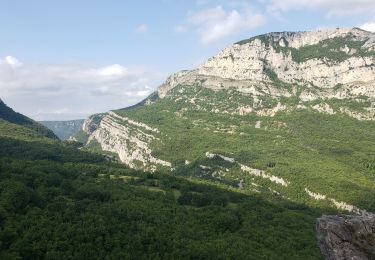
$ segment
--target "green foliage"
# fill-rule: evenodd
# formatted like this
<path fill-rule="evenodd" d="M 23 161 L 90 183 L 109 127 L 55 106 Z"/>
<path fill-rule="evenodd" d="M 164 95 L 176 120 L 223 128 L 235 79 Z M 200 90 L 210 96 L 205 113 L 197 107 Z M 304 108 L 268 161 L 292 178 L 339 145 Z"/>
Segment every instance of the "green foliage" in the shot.
<path fill-rule="evenodd" d="M 242 116 L 234 113 L 239 106 L 254 106 L 253 97 L 244 95 L 232 90 L 211 90 L 197 86 L 179 86 L 172 90 L 169 96 L 151 105 L 115 112 L 159 129 L 161 134 L 154 134 L 158 138 L 150 145 L 155 157 L 172 162 L 176 174 L 188 178 L 198 178 L 236 189 L 241 178 L 245 184 L 243 192 L 253 194 L 254 187 L 249 183 L 255 183 L 264 196 L 271 193 L 268 188 L 276 191 L 284 196 L 308 205 L 325 208 L 330 204 L 326 201 L 317 201 L 310 198 L 305 192 L 305 188 L 370 211 L 375 211 L 375 202 L 374 189 L 375 177 L 370 167 L 365 167 L 363 162 L 371 161 L 375 154 L 374 122 L 359 121 L 339 113 L 335 115 L 329 115 L 312 111 L 307 109 L 281 112 L 272 117 L 260 117 L 253 113 Z M 237 165 L 206 158 L 205 152 L 222 154 L 235 159 L 239 162 L 248 166 L 264 170 L 269 174 L 284 178 L 291 183 L 288 187 L 281 187 L 268 180 L 246 174 Z M 298 97 L 290 98 L 268 99 L 266 95 L 262 101 L 264 107 L 274 107 L 279 103 L 297 107 L 300 101 Z M 352 109 L 370 105 L 366 101 L 362 102 L 343 100 L 335 106 L 335 100 L 323 100 L 337 110 L 344 105 Z M 261 126 L 258 130 L 255 126 L 259 120 Z M 190 165 L 185 165 L 185 160 L 190 161 Z M 201 165 L 211 168 L 202 169 Z M 230 170 L 224 175 L 225 168 Z M 215 108 L 220 111 L 214 113 Z M 324 101 L 318 100 L 316 104 Z"/>
<path fill-rule="evenodd" d="M 5 121 L 12 124 L 24 126 L 26 128 L 30 129 L 37 134 L 41 136 L 45 136 L 49 138 L 53 138 L 57 139 L 57 138 L 53 133 L 52 131 L 40 124 L 21 114 L 17 113 L 3 103 L 3 102 L 0 98 L 0 124 Z"/>
<path fill-rule="evenodd" d="M 135 171 L 109 161 L 105 157 L 79 150 L 75 144 L 68 142 L 61 142 L 39 135 L 27 127 L 2 121 L 0 134 L 0 259 L 7 259 L 220 259 L 321 259 L 314 235 L 315 217 L 322 215 L 322 210 L 306 207 L 281 199 L 277 201 L 264 199 L 260 196 L 242 193 L 225 185 L 213 185 L 205 181 L 189 180 L 159 173 L 152 174 Z M 166 119 L 163 113 L 152 119 L 160 123 Z"/>
<path fill-rule="evenodd" d="M 319 252 L 314 236 L 314 219 L 322 213 L 318 210 L 308 209 L 300 210 L 298 205 L 282 200 L 277 203 L 267 201 L 258 196 L 249 196 L 210 185 L 196 183 L 162 174 L 147 174 L 130 170 L 116 164 L 100 163 L 93 163 L 86 159 L 78 163 L 76 158 L 66 156 L 62 159 L 39 160 L 37 154 L 30 157 L 32 161 L 22 157 L 23 153 L 17 156 L 0 157 L 0 258 L 5 259 L 10 258 L 97 259 L 112 258 L 139 259 L 275 259 L 320 259 Z M 180 198 L 176 194 L 176 190 L 180 191 Z M 32 152 L 39 153 L 37 148 Z"/>
<path fill-rule="evenodd" d="M 337 62 L 341 62 L 351 57 L 360 57 L 373 56 L 375 55 L 375 51 L 369 51 L 362 47 L 366 41 L 357 41 L 354 37 L 350 35 L 346 37 L 336 37 L 331 39 L 327 39 L 322 41 L 317 44 L 304 46 L 298 49 L 291 48 L 292 58 L 297 62 L 303 62 L 310 59 L 327 59 L 331 61 Z M 347 53 L 342 49 L 346 47 L 349 48 L 354 53 Z"/>
<path fill-rule="evenodd" d="M 79 142 L 84 144 L 87 143 L 88 139 L 88 134 L 82 130 L 81 130 L 77 132 L 73 137 Z"/>
<path fill-rule="evenodd" d="M 271 34 L 265 34 L 241 41 L 236 43 L 242 45 L 258 39 L 268 48 L 272 47 L 274 49 L 279 53 L 281 52 L 287 55 L 291 54 L 293 60 L 299 63 L 304 62 L 311 59 L 325 59 L 332 62 L 341 62 L 351 57 L 370 57 L 375 55 L 375 51 L 371 51 L 363 47 L 363 46 L 366 41 L 356 39 L 355 36 L 350 34 L 344 37 L 337 37 L 320 41 L 319 43 L 310 45 L 303 46 L 297 49 L 289 46 L 284 47 L 280 45 L 279 41 L 275 41 Z M 351 52 L 346 52 L 343 48 L 348 48 Z"/>
<path fill-rule="evenodd" d="M 362 112 L 366 112 L 366 107 L 370 107 L 371 105 L 371 101 L 367 100 L 367 98 L 365 99 L 358 100 L 346 99 L 331 99 L 326 101 L 326 103 L 330 105 L 333 109 L 338 110 L 343 107 L 349 108 L 352 111 Z"/>
<path fill-rule="evenodd" d="M 235 44 L 242 45 L 246 44 L 255 40 L 256 39 L 260 40 L 263 43 L 268 47 L 270 46 L 272 37 L 268 34 L 265 34 L 257 36 L 251 38 L 240 41 L 235 43 Z"/>
<path fill-rule="evenodd" d="M 315 219 L 322 214 L 337 213 L 327 201 L 315 201 L 305 193 L 305 188 L 370 211 L 375 211 L 374 122 L 361 122 L 341 114 L 328 115 L 305 110 L 281 112 L 272 117 L 260 117 L 254 113 L 238 116 L 238 107 L 252 107 L 271 108 L 278 104 L 298 105 L 299 98 L 279 98 L 268 95 L 260 96 L 256 100 L 235 90 L 211 90 L 197 86 L 179 86 L 172 90 L 167 97 L 147 106 L 140 105 L 114 112 L 159 129 L 161 133 L 151 132 L 156 137 L 150 145 L 154 157 L 172 162 L 175 176 L 161 171 L 153 174 L 135 171 L 115 163 L 107 157 L 77 149 L 77 144 L 59 142 L 41 135 L 29 128 L 0 120 L 0 259 L 32 258 L 161 259 L 321 259 L 314 232 Z M 289 181 L 288 187 L 278 185 L 268 179 L 243 172 L 238 163 L 259 169 Z M 367 101 L 334 100 L 326 102 L 336 109 L 344 105 L 359 110 L 368 105 Z M 207 159 L 206 152 L 217 153 L 236 159 L 236 164 L 218 156 Z M 92 141 L 90 149 L 99 151 L 99 145 Z M 277 85 L 277 76 L 270 70 L 269 75 Z M 298 86 L 297 92 L 301 92 L 304 87 Z M 93 120 L 100 123 L 100 115 Z M 136 127 L 128 132 L 136 133 Z"/>

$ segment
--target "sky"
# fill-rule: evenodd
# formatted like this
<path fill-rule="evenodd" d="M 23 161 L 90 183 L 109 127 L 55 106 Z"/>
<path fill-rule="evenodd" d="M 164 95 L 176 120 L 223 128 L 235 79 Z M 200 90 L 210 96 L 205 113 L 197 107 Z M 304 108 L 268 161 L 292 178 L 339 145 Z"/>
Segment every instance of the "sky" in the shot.
<path fill-rule="evenodd" d="M 340 27 L 360 27 L 366 30 L 375 32 L 375 0 L 160 0 L 8 0 L 0 0 L 0 98 L 14 109 L 36 120 L 65 120 L 85 118 L 92 114 L 126 107 L 137 103 L 154 91 L 171 74 L 184 69 L 192 69 L 234 42 L 264 33 L 276 31 L 299 31 L 324 29 Z"/>

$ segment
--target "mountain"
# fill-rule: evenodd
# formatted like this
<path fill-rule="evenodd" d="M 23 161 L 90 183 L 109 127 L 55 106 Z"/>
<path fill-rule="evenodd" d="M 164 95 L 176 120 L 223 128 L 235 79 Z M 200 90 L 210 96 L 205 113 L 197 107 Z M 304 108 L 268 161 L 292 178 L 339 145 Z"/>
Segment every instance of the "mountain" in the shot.
<path fill-rule="evenodd" d="M 195 69 L 174 74 L 148 98 L 136 106 L 91 116 L 83 125 L 83 131 L 86 135 L 86 148 L 116 153 L 122 162 L 134 169 L 165 172 L 194 179 L 202 179 L 236 189 L 248 194 L 259 193 L 266 197 L 282 198 L 320 208 L 333 208 L 339 211 L 358 213 L 375 210 L 375 145 L 375 34 L 357 28 L 328 30 L 312 32 L 283 32 L 261 35 L 233 44 Z"/>
<path fill-rule="evenodd" d="M 177 177 L 161 172 L 150 173 L 133 170 L 122 164 L 118 164 L 103 156 L 78 149 L 72 142 L 62 142 L 54 136 L 42 135 L 40 129 L 46 128 L 2 105 L 2 117 L 0 126 L 0 259 L 217 259 L 322 259 L 314 235 L 314 223 L 316 218 L 331 211 L 318 209 L 281 198 L 276 201 L 258 194 L 248 194 L 236 188 L 202 180 Z M 86 131 L 95 131 L 86 125 Z M 89 124 L 95 125 L 95 120 Z"/>
<path fill-rule="evenodd" d="M 65 140 L 79 132 L 81 130 L 84 120 L 71 120 L 67 121 L 42 121 L 38 122 L 40 123 L 54 132 L 61 140 Z"/>
<path fill-rule="evenodd" d="M 47 128 L 33 120 L 21 114 L 16 112 L 10 108 L 0 99 L 0 128 L 1 126 L 0 136 L 7 135 L 15 137 L 17 135 L 17 131 L 8 130 L 13 128 L 22 129 L 22 131 L 27 131 L 29 135 L 33 135 L 41 137 L 45 137 L 54 139 L 58 139 L 53 132 Z M 20 138 L 24 137 L 21 133 Z"/>
<path fill-rule="evenodd" d="M 90 116 L 76 135 L 76 139 L 85 143 L 84 149 L 71 142 L 62 142 L 43 126 L 1 104 L 0 139 L 0 259 L 318 259 L 322 259 L 319 246 L 325 256 L 351 256 L 372 257 L 374 216 L 367 212 L 375 210 L 375 185 L 374 78 L 374 34 L 353 28 L 318 32 L 272 33 L 252 38 L 233 45 L 194 70 L 180 72 L 172 76 L 152 95 L 136 106 Z M 337 214 L 342 212 L 361 215 L 340 217 L 320 216 Z M 107 154 L 116 155 L 121 164 Z"/>

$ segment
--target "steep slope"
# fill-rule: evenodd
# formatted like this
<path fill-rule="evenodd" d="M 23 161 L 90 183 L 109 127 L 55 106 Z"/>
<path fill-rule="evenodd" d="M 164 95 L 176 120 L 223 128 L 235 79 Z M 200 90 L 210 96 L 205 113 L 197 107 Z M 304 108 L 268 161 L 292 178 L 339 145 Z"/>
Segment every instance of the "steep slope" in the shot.
<path fill-rule="evenodd" d="M 0 259 L 215 259 L 320 259 L 319 249 L 314 237 L 314 223 L 316 217 L 322 214 L 321 210 L 307 207 L 287 200 L 282 200 L 275 203 L 254 194 L 250 196 L 219 184 L 213 185 L 203 181 L 193 181 L 162 174 L 151 174 L 132 170 L 125 166 L 108 161 L 105 157 L 80 150 L 70 143 L 49 138 L 37 134 L 31 129 L 21 124 L 15 124 L 1 119 L 0 130 Z M 125 119 L 118 124 L 128 124 L 156 134 L 156 129 Z M 95 128 L 85 128 L 89 131 L 95 132 Z M 96 124 L 94 118 L 90 124 Z M 17 113 L 23 119 L 27 118 Z"/>
<path fill-rule="evenodd" d="M 68 139 L 80 131 L 84 122 L 84 120 L 70 120 L 68 121 L 42 121 L 38 122 L 40 123 L 55 133 L 61 140 L 65 140 Z"/>
<path fill-rule="evenodd" d="M 182 84 L 191 85 L 199 84 L 206 88 L 217 90 L 234 90 L 250 96 L 250 106 L 240 110 L 242 103 L 238 107 L 237 113 L 249 113 L 255 110 L 262 115 L 263 100 L 267 97 L 279 101 L 284 98 L 294 101 L 294 106 L 287 106 L 291 108 L 309 108 L 328 113 L 340 112 L 359 119 L 369 120 L 374 119 L 375 75 L 375 34 L 354 28 L 350 30 L 341 29 L 313 32 L 296 32 L 272 33 L 251 38 L 233 45 L 225 49 L 220 53 L 203 64 L 197 70 L 180 72 L 170 77 L 158 90 L 159 97 L 164 98 L 170 90 Z M 358 102 L 366 102 L 366 104 L 358 105 L 364 111 L 357 111 L 345 106 L 339 106 L 334 109 L 330 103 L 337 101 L 354 100 Z M 287 108 L 283 106 L 274 106 L 274 112 Z M 321 100 L 330 100 L 327 104 Z"/>
<path fill-rule="evenodd" d="M 16 112 L 10 108 L 0 99 L 0 125 L 1 129 L 0 134 L 1 136 L 5 135 L 16 136 L 17 132 L 13 128 L 19 129 L 20 131 L 24 131 L 29 132 L 29 135 L 33 135 L 41 137 L 45 137 L 55 139 L 57 139 L 56 135 L 50 130 L 42 125 L 27 117 L 21 114 Z M 19 137 L 23 138 L 22 133 Z"/>
<path fill-rule="evenodd" d="M 164 169 L 173 174 L 208 180 L 236 188 L 247 194 L 260 193 L 264 196 L 274 198 L 283 198 L 322 208 L 332 207 L 338 210 L 359 213 L 369 210 L 375 211 L 375 166 L 375 115 L 375 34 L 355 28 L 313 32 L 296 32 L 272 33 L 255 37 L 232 45 L 194 70 L 180 72 L 172 76 L 149 98 L 144 101 L 141 105 L 91 117 L 85 124 L 85 131 L 88 135 L 87 147 L 93 146 L 116 153 L 122 161 L 133 168 L 155 171 Z"/>

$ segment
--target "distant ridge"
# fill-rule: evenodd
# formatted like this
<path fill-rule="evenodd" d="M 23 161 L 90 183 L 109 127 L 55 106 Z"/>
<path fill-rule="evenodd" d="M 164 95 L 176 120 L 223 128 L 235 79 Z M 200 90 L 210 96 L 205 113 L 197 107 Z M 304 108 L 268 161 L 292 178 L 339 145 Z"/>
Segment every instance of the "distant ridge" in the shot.
<path fill-rule="evenodd" d="M 45 136 L 54 139 L 58 139 L 58 137 L 50 130 L 42 125 L 31 119 L 21 114 L 16 112 L 11 108 L 9 107 L 0 99 L 0 119 L 1 119 L 10 123 L 21 125 L 30 129 L 43 136 Z"/>

